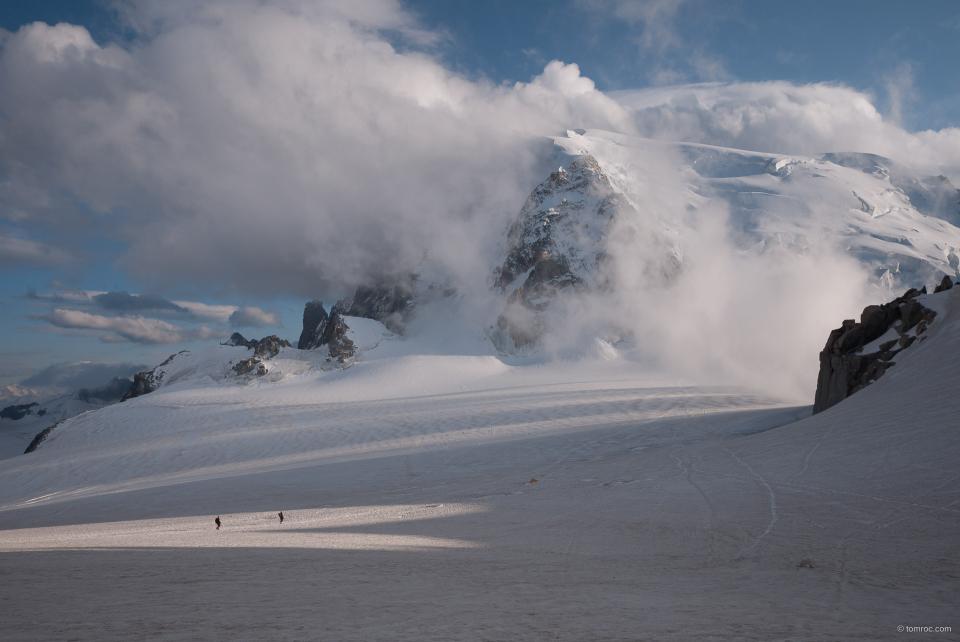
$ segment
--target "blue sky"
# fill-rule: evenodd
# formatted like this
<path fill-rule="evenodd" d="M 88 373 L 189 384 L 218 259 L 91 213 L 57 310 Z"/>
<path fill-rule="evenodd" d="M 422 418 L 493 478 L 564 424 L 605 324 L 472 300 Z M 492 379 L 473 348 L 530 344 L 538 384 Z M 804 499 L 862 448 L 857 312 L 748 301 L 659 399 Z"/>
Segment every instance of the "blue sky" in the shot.
<path fill-rule="evenodd" d="M 126 3 L 122 13 L 106 2 L 43 0 L 0 4 L 0 27 L 12 33 L 0 50 L 9 95 L 0 101 L 0 136 L 13 141 L 0 158 L 0 215 L 0 386 L 11 385 L 53 364 L 83 361 L 155 364 L 172 352 L 209 345 L 235 329 L 254 337 L 274 333 L 296 340 L 304 301 L 317 296 L 331 303 L 357 284 L 408 264 L 423 231 L 452 225 L 443 204 L 462 199 L 460 174 L 473 177 L 495 157 L 518 165 L 490 178 L 460 214 L 474 221 L 482 208 L 498 228 L 538 177 L 526 174 L 530 149 L 497 137 L 509 130 L 518 141 L 583 125 L 718 144 L 760 140 L 767 151 L 807 153 L 800 128 L 792 139 L 762 131 L 752 137 L 716 137 L 710 132 L 650 129 L 640 112 L 614 117 L 608 92 L 671 87 L 664 95 L 675 96 L 702 83 L 716 83 L 727 104 L 741 100 L 776 110 L 786 91 L 833 113 L 816 130 L 846 132 L 844 109 L 859 100 L 877 112 L 876 123 L 836 145 L 893 155 L 908 142 L 914 155 L 902 160 L 948 176 L 958 165 L 945 133 L 960 124 L 960 3 L 952 1 L 900 2 L 750 2 L 573 0 L 566 2 L 372 2 L 362 7 L 288 0 L 260 3 Z M 209 318 L 181 312 L 107 309 L 93 300 L 74 306 L 54 297 L 65 288 L 94 292 L 124 292 L 249 310 L 247 316 Z M 462 123 L 429 115 L 438 97 L 468 103 L 471 115 Z M 134 315 L 155 319 L 156 335 L 123 332 L 117 318 Z M 383 171 L 379 178 L 356 186 L 323 177 L 342 166 L 353 168 L 346 175 Z M 333 41 L 351 60 L 340 69 L 320 48 Z M 83 26 L 80 30 L 22 28 L 35 21 Z M 389 184 L 398 171 L 410 174 L 386 195 L 369 186 Z M 358 123 L 358 95 L 370 103 L 367 128 Z M 478 151 L 466 156 L 455 136 L 464 133 Z M 811 137 L 813 149 L 826 151 L 833 140 Z M 401 191 L 420 180 L 437 192 Z M 308 103 L 302 101 L 303 86 L 319 87 Z M 553 105 L 531 95 L 554 91 Z M 569 65 L 545 70 L 552 59 Z M 303 13 L 303 33 L 292 14 Z M 305 103 L 312 112 L 299 121 Z"/>
<path fill-rule="evenodd" d="M 904 115 L 908 129 L 936 129 L 960 123 L 960 72 L 960 5 L 953 0 L 923 0 L 915 3 L 886 0 L 811 1 L 802 3 L 743 1 L 680 3 L 676 14 L 663 19 L 665 26 L 652 29 L 641 20 L 619 19 L 609 6 L 617 3 L 488 0 L 484 2 L 414 0 L 403 3 L 428 27 L 446 35 L 438 47 L 447 66 L 469 75 L 483 75 L 497 82 L 525 81 L 538 74 L 550 59 L 578 63 L 584 75 L 593 79 L 601 90 L 630 89 L 658 84 L 657 73 L 666 70 L 677 72 L 676 82 L 733 79 L 744 81 L 787 80 L 797 83 L 834 82 L 873 92 L 885 103 L 889 101 L 887 83 L 906 74 L 913 88 Z M 83 24 L 98 42 L 129 39 L 129 31 L 119 24 L 109 2 L 89 0 L 13 0 L 0 6 L 0 27 L 12 31 L 34 20 Z M 691 61 L 698 55 L 715 64 L 712 75 Z M 641 43 L 645 32 L 662 30 L 649 45 Z"/>
<path fill-rule="evenodd" d="M 925 2 L 855 1 L 844 2 L 688 2 L 683 4 L 647 45 L 642 42 L 645 31 L 652 31 L 641 21 L 622 20 L 604 8 L 606 3 L 514 2 L 493 1 L 481 3 L 416 1 L 409 4 L 430 25 L 449 31 L 450 37 L 444 48 L 448 64 L 467 73 L 482 73 L 498 81 L 526 80 L 538 73 L 551 58 L 578 63 L 583 73 L 595 81 L 601 90 L 627 89 L 658 84 L 657 73 L 676 71 L 675 82 L 736 79 L 741 81 L 788 80 L 796 83 L 835 82 L 870 91 L 887 101 L 887 82 L 907 65 L 914 92 L 905 115 L 909 128 L 922 129 L 957 125 L 960 114 L 960 76 L 957 69 L 960 52 L 960 5 L 949 0 Z M 698 70 L 697 57 L 704 58 Z"/>

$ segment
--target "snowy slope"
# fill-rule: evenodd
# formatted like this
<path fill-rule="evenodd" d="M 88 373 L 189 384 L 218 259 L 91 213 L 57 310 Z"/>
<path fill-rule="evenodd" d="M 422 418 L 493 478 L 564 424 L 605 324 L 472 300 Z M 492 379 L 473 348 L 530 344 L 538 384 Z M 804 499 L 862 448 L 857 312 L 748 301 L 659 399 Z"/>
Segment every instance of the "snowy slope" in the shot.
<path fill-rule="evenodd" d="M 193 366 L 157 392 L 71 419 L 34 454 L 0 462 L 0 558 L 8 572 L 0 588 L 0 622 L 16 641 L 64 636 L 130 639 L 129 618 L 166 640 L 228 635 L 233 639 L 290 638 L 316 631 L 334 639 L 516 639 L 533 633 L 577 639 L 626 639 L 640 631 L 653 639 L 902 639 L 895 627 L 910 622 L 949 626 L 958 606 L 954 583 L 960 568 L 956 422 L 960 376 L 960 287 L 924 300 L 943 313 L 883 379 L 816 417 L 742 390 L 664 379 L 623 361 L 520 365 L 494 356 L 419 355 L 401 339 L 384 342 L 348 370 L 287 370 L 280 381 L 187 386 Z M 42 602 L 58 604 L 40 619 L 28 615 Z M 219 349 L 193 364 L 229 357 Z M 225 522 L 222 531 L 212 529 L 216 514 Z M 277 360 L 298 361 L 297 350 Z"/>
<path fill-rule="evenodd" d="M 33 408 L 31 413 L 18 420 L 0 419 L 0 459 L 5 459 L 23 454 L 35 436 L 46 428 L 64 419 L 76 416 L 85 412 L 102 408 L 104 404 L 98 403 L 90 403 L 76 398 L 73 392 L 44 402 Z M 37 412 L 42 410 L 44 414 L 38 416 Z"/>

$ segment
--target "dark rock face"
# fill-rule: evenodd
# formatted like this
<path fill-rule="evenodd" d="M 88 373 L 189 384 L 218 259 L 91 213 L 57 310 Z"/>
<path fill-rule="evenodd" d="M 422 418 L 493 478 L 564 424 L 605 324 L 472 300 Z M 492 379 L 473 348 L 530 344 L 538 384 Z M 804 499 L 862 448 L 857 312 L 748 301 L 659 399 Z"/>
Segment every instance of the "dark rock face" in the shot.
<path fill-rule="evenodd" d="M 323 344 L 328 346 L 329 356 L 334 359 L 343 364 L 355 356 L 355 345 L 346 335 L 349 328 L 339 313 L 335 308 L 332 312 L 323 337 Z"/>
<path fill-rule="evenodd" d="M 919 291 L 911 288 L 902 296 L 886 304 L 869 306 L 864 309 L 859 324 L 853 320 L 845 320 L 840 327 L 831 332 L 825 347 L 820 354 L 820 369 L 813 413 L 818 413 L 832 406 L 877 380 L 889 368 L 895 365 L 893 357 L 902 350 L 908 348 L 927 328 L 936 315 L 935 311 L 927 308 L 917 301 L 916 297 L 927 292 L 924 288 Z M 876 349 L 864 355 L 863 348 L 880 338 L 892 328 L 896 331 L 897 337 L 879 344 Z"/>
<path fill-rule="evenodd" d="M 243 337 L 239 332 L 234 332 L 228 340 L 220 345 L 231 346 L 235 346 L 250 347 L 250 342 Z"/>
<path fill-rule="evenodd" d="M 39 446 L 49 435 L 56 427 L 63 423 L 67 419 L 64 419 L 45 429 L 36 435 L 24 452 L 24 455 L 35 451 Z"/>
<path fill-rule="evenodd" d="M 940 284 L 935 288 L 934 293 L 937 293 L 951 289 L 953 287 L 953 283 L 949 276 L 945 275 L 942 280 Z"/>
<path fill-rule="evenodd" d="M 409 280 L 404 280 L 391 286 L 383 285 L 372 287 L 359 286 L 354 295 L 337 302 L 331 312 L 331 318 L 335 314 L 373 319 L 382 323 L 393 332 L 400 334 L 414 304 L 413 286 Z"/>
<path fill-rule="evenodd" d="M 267 359 L 273 358 L 278 354 L 280 349 L 284 347 L 292 347 L 288 341 L 280 339 L 277 335 L 271 335 L 258 340 L 252 340 L 248 342 L 248 347 L 254 349 L 254 353 L 256 357 Z"/>
<path fill-rule="evenodd" d="M 412 278 L 388 286 L 358 287 L 353 296 L 342 299 L 331 308 L 329 315 L 324 311 L 321 301 L 315 300 L 306 304 L 304 314 L 304 326 L 297 348 L 307 350 L 327 346 L 331 358 L 344 365 L 356 355 L 356 346 L 347 336 L 348 326 L 344 318 L 350 316 L 378 320 L 393 332 L 400 333 L 415 303 Z"/>
<path fill-rule="evenodd" d="M 38 405 L 37 401 L 26 404 L 8 406 L 0 410 L 0 419 L 4 419 L 19 420 L 31 413 L 31 409 Z"/>
<path fill-rule="evenodd" d="M 576 293 L 592 288 L 603 290 L 613 286 L 606 265 L 605 236 L 612 223 L 633 209 L 625 197 L 615 189 L 594 158 L 584 155 L 568 166 L 553 173 L 531 193 L 517 218 L 508 230 L 503 263 L 493 271 L 493 287 L 504 294 L 510 293 L 504 310 L 497 322 L 498 331 L 507 332 L 516 349 L 535 342 L 546 330 L 545 311 L 560 293 Z"/>
<path fill-rule="evenodd" d="M 328 316 L 323 307 L 323 302 L 317 299 L 306 304 L 303 317 L 303 328 L 297 345 L 298 349 L 305 350 L 309 350 L 314 349 L 322 345 L 321 339 L 328 321 Z"/>
<path fill-rule="evenodd" d="M 163 377 L 163 373 L 156 373 L 157 369 L 170 363 L 176 356 L 176 354 L 169 356 L 165 361 L 155 368 L 151 370 L 138 373 L 134 376 L 133 384 L 120 400 L 121 402 L 153 392 L 160 386 Z"/>
<path fill-rule="evenodd" d="M 258 376 L 265 376 L 269 371 L 265 363 L 256 358 L 250 358 L 239 362 L 231 369 L 239 376 L 245 375 L 255 371 Z"/>
<path fill-rule="evenodd" d="M 277 356 L 281 348 L 286 347 L 292 347 L 288 341 L 280 339 L 277 335 L 271 335 L 258 340 L 251 340 L 247 342 L 247 347 L 254 350 L 254 356 L 240 361 L 231 368 L 238 376 L 241 376 L 256 371 L 257 376 L 262 376 L 268 373 L 268 368 L 262 361 L 271 359 Z"/>

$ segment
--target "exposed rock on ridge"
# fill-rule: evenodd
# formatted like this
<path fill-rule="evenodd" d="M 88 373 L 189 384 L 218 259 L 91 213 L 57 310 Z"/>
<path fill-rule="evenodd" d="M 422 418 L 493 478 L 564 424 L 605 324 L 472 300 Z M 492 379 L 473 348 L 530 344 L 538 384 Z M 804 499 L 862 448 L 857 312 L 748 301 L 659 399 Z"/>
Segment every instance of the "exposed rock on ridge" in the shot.
<path fill-rule="evenodd" d="M 303 320 L 303 328 L 297 345 L 298 349 L 305 350 L 311 350 L 323 345 L 322 341 L 322 337 L 326 328 L 329 318 L 320 300 L 314 300 L 305 305 Z"/>
<path fill-rule="evenodd" d="M 328 346 L 329 356 L 337 361 L 341 364 L 345 364 L 355 356 L 356 349 L 353 341 L 348 338 L 347 333 L 349 329 L 342 316 L 335 307 L 332 312 L 326 327 L 323 338 L 323 344 Z"/>
<path fill-rule="evenodd" d="M 820 354 L 820 369 L 813 413 L 818 413 L 834 405 L 879 379 L 895 362 L 891 360 L 901 351 L 911 346 L 925 331 L 936 315 L 935 311 L 921 304 L 916 298 L 927 291 L 925 287 L 920 290 L 912 289 L 889 303 L 869 306 L 864 309 L 859 323 L 852 319 L 843 321 L 841 327 L 832 331 L 824 349 Z M 949 277 L 945 276 L 935 292 L 942 292 L 954 286 Z M 887 336 L 887 340 L 877 342 Z"/>
<path fill-rule="evenodd" d="M 243 337 L 239 332 L 234 332 L 229 339 L 225 342 L 220 345 L 227 346 L 234 346 L 249 347 L 250 342 Z"/>
<path fill-rule="evenodd" d="M 251 340 L 246 342 L 247 347 L 254 350 L 254 356 L 238 362 L 231 369 L 239 376 L 255 371 L 259 377 L 267 374 L 269 368 L 262 362 L 277 356 L 282 347 L 292 347 L 288 341 L 280 339 L 277 335 L 271 335 L 258 340 Z"/>
<path fill-rule="evenodd" d="M 624 196 L 617 192 L 594 158 L 588 155 L 553 173 L 531 193 L 517 218 L 508 230 L 503 262 L 493 272 L 493 286 L 505 295 L 512 287 L 504 311 L 497 320 L 498 331 L 507 333 L 515 348 L 520 348 L 536 341 L 547 328 L 542 314 L 556 296 L 565 291 L 577 292 L 591 287 L 606 288 L 612 283 L 605 269 L 606 255 L 603 239 L 612 222 L 632 207 Z"/>
<path fill-rule="evenodd" d="M 170 363 L 176 357 L 175 353 L 154 369 L 138 373 L 134 377 L 133 384 L 127 392 L 120 400 L 120 402 L 150 393 L 156 390 L 162 382 L 163 376 L 162 372 L 157 373 L 157 369 Z"/>
<path fill-rule="evenodd" d="M 335 314 L 372 319 L 382 323 L 392 332 L 400 334 L 415 304 L 413 285 L 410 280 L 402 280 L 392 285 L 381 285 L 374 287 L 358 287 L 353 296 L 338 301 L 331 311 L 331 317 Z"/>
<path fill-rule="evenodd" d="M 52 431 L 67 419 L 63 419 L 48 427 L 43 430 L 35 436 L 24 452 L 25 455 L 35 451 L 43 441 L 45 441 Z"/>
<path fill-rule="evenodd" d="M 270 359 L 276 357 L 282 347 L 292 347 L 290 343 L 286 340 L 281 339 L 276 335 L 271 335 L 258 340 L 252 340 L 248 343 L 248 347 L 254 349 L 254 356 L 266 359 Z"/>
<path fill-rule="evenodd" d="M 327 346 L 330 358 L 342 364 L 349 364 L 356 354 L 356 347 L 347 334 L 349 327 L 344 317 L 360 317 L 379 321 L 394 333 L 401 333 L 415 302 L 412 278 L 403 280 L 392 285 L 381 285 L 374 287 L 359 286 L 353 295 L 340 300 L 331 309 L 328 316 L 320 300 L 309 301 L 305 306 L 302 331 L 298 347 L 305 351 Z"/>

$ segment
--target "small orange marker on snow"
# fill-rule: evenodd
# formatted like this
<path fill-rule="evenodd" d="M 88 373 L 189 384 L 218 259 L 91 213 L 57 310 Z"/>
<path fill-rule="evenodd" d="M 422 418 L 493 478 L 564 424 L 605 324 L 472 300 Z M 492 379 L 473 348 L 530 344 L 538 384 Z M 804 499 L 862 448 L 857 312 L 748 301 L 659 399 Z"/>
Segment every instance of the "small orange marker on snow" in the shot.
<path fill-rule="evenodd" d="M 537 479 L 533 478 L 530 481 L 530 483 L 537 483 L 538 481 Z"/>

